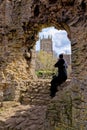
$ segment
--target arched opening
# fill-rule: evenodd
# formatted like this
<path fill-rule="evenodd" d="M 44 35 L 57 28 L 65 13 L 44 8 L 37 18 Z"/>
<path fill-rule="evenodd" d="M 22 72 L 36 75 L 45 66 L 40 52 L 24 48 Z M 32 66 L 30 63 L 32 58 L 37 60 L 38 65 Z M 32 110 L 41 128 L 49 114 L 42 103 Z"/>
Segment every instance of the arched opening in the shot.
<path fill-rule="evenodd" d="M 35 103 L 36 108 L 33 107 L 37 115 L 33 116 L 35 113 L 30 108 L 30 112 L 26 113 L 23 107 L 23 111 L 19 111 L 21 115 L 18 115 L 18 108 L 16 115 L 12 115 L 7 121 L 8 117 L 4 118 L 6 122 L 1 121 L 0 124 L 6 124 L 5 128 L 10 129 L 16 129 L 20 127 L 20 129 L 50 129 L 57 129 L 56 127 L 58 124 L 58 129 L 74 129 L 79 130 L 87 128 L 87 110 L 86 106 L 87 102 L 87 63 L 87 21 L 87 7 L 86 9 L 87 4 L 86 0 L 30 0 L 25 0 L 13 1 L 9 0 L 9 1 L 0 0 L 0 13 L 1 11 L 0 20 L 0 38 L 1 43 L 0 50 L 1 50 L 0 55 L 1 62 L 0 65 L 1 72 L 0 78 L 1 84 L 3 80 L 4 82 L 1 86 L 9 87 L 9 88 L 13 86 L 14 88 L 12 91 L 18 90 L 23 92 L 21 97 L 25 95 L 24 99 L 24 103 L 28 104 L 29 108 L 31 103 L 37 100 Z M 64 89 L 69 91 L 60 91 L 57 96 L 56 101 L 49 102 L 49 96 L 46 91 L 50 85 L 44 82 L 44 84 L 39 82 L 35 83 L 33 79 L 32 77 L 34 70 L 32 65 L 29 67 L 31 61 L 34 58 L 30 56 L 29 51 L 33 49 L 30 48 L 35 45 L 36 41 L 35 37 L 40 30 L 41 29 L 46 25 L 47 27 L 54 26 L 58 29 L 66 30 L 70 37 L 70 29 L 72 34 L 71 35 L 72 45 L 72 62 L 73 78 L 71 84 Z M 26 114 L 30 119 L 29 124 L 25 125 L 28 123 L 18 119 L 18 117 L 25 117 L 26 121 Z M 35 110 L 38 106 L 42 112 Z M 25 56 L 23 53 L 28 52 L 29 55 Z M 47 107 L 52 113 L 46 111 Z M 31 110 L 33 115 L 31 117 L 30 115 Z M 48 105 L 50 106 L 45 106 L 45 102 Z M 43 108 L 46 110 L 44 114 Z M 30 83 L 31 79 L 33 80 L 31 84 Z M 1 125 L 0 128 L 4 129 Z M 42 104 L 40 103 L 42 98 Z M 44 105 L 41 108 L 40 105 Z M 7 84 L 10 82 L 12 84 Z M 14 93 L 12 93 L 12 98 Z M 13 110 L 12 114 L 15 112 Z M 42 119 L 42 114 L 44 116 Z M 15 125 L 13 128 L 13 123 Z M 13 116 L 15 119 L 12 119 Z M 28 69 L 26 69 L 27 67 L 28 65 Z M 31 118 L 33 122 L 31 122 Z M 29 83 L 26 82 L 29 81 Z M 30 94 L 29 91 L 27 91 L 30 90 Z M 17 122 L 16 119 L 17 116 Z M 6 47 L 5 45 L 6 42 Z M 18 97 L 18 92 L 17 95 Z M 45 117 L 46 114 L 46 119 Z M 26 109 L 27 110 L 27 106 Z"/>
<path fill-rule="evenodd" d="M 69 38 L 68 37 L 68 33 L 64 30 L 58 30 L 53 26 L 45 28 L 44 27 L 41 31 L 38 35 L 39 35 L 39 39 L 36 43 L 35 50 L 36 48 L 36 62 L 35 66 L 36 65 L 35 69 L 36 73 L 39 78 L 52 78 L 53 74 L 57 74 L 57 69 L 55 69 L 54 65 L 57 61 L 59 57 L 59 54 L 63 53 L 64 57 L 65 60 L 68 66 L 67 70 L 68 76 L 68 78 L 71 78 L 71 42 Z"/>

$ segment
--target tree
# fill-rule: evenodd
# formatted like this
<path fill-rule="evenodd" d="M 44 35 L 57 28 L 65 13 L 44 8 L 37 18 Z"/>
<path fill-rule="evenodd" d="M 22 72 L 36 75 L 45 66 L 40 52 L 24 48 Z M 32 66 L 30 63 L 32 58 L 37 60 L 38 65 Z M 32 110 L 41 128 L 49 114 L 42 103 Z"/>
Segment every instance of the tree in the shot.
<path fill-rule="evenodd" d="M 55 68 L 54 67 L 55 61 L 56 63 L 56 58 L 53 57 L 53 55 L 44 51 L 39 51 L 41 52 L 38 52 L 36 60 L 36 67 L 37 65 L 36 69 L 37 71 L 40 70 L 47 72 L 50 71 L 48 72 L 54 73 Z"/>

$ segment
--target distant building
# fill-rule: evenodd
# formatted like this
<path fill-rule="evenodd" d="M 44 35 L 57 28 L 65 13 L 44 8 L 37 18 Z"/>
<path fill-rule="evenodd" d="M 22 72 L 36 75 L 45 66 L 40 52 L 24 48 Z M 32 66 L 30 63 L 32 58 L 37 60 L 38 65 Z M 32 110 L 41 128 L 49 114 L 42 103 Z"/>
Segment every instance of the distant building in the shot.
<path fill-rule="evenodd" d="M 48 38 L 44 38 L 44 35 L 42 39 L 40 39 L 40 52 L 41 50 L 51 54 L 53 54 L 53 50 L 52 41 L 52 36 L 48 36 Z"/>
<path fill-rule="evenodd" d="M 64 56 L 63 56 L 68 65 L 71 65 L 71 54 L 64 54 Z"/>

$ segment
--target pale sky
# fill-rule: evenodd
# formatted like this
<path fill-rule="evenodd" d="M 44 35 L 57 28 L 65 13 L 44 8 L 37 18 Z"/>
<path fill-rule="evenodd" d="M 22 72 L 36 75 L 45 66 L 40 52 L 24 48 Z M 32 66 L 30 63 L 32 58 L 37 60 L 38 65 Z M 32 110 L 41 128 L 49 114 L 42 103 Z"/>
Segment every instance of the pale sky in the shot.
<path fill-rule="evenodd" d="M 36 50 L 39 51 L 40 49 L 40 38 L 43 38 L 43 34 L 46 39 L 47 37 L 49 36 L 47 35 L 52 36 L 53 45 L 53 49 L 57 54 L 64 53 L 71 54 L 71 43 L 67 36 L 67 32 L 64 30 L 58 30 L 53 27 L 49 27 L 51 28 L 46 28 L 42 29 L 42 32 L 39 32 L 39 41 L 36 42 Z"/>

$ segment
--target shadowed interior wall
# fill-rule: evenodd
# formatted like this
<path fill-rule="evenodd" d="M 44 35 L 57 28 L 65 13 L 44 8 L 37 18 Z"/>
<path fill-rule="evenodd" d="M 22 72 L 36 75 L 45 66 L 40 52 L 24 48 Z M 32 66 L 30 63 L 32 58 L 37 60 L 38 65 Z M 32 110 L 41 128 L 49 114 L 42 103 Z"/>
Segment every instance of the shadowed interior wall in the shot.
<path fill-rule="evenodd" d="M 29 78 L 31 71 L 29 74 L 29 70 L 33 69 L 32 68 L 31 66 L 27 71 L 27 64 L 26 60 L 23 55 L 26 48 L 30 48 L 34 46 L 36 42 L 38 34 L 38 33 L 43 27 L 47 27 L 54 26 L 58 29 L 65 29 L 68 33 L 68 35 L 71 41 L 72 51 L 72 63 L 73 75 L 78 78 L 85 78 L 87 74 L 86 59 L 87 58 L 86 53 L 85 53 L 87 49 L 86 46 L 86 25 L 86 5 L 86 1 L 82 2 L 76 1 L 58 1 L 57 0 L 53 2 L 49 0 L 45 1 L 46 0 L 39 1 L 41 0 L 35 1 L 27 0 L 13 1 L 5 0 L 0 3 L 1 19 L 0 33 L 1 43 L 0 42 L 1 50 L 1 58 L 5 63 L 4 68 L 5 66 L 4 72 L 5 70 L 4 76 L 6 80 L 8 71 L 9 70 L 11 70 L 10 74 L 14 79 L 19 78 L 23 79 L 25 76 L 25 79 Z M 15 68 L 19 70 L 15 72 Z M 15 74 L 18 72 L 20 74 Z M 21 74 L 21 70 L 22 68 L 22 72 Z M 83 64 L 84 61 L 84 66 Z"/>
<path fill-rule="evenodd" d="M 1 63 L 0 67 L 1 71 L 1 83 L 3 79 L 5 83 L 6 82 L 9 82 L 14 81 L 19 83 L 20 81 L 25 80 L 33 79 L 35 78 L 34 65 L 34 60 L 33 60 L 35 56 L 34 50 L 33 48 L 38 38 L 38 33 L 43 27 L 47 27 L 54 26 L 58 29 L 65 29 L 68 33 L 68 37 L 69 37 L 71 41 L 72 51 L 72 67 L 73 77 L 83 80 L 87 78 L 87 65 L 86 67 L 87 61 L 87 57 L 86 53 L 87 49 L 86 45 L 87 39 L 86 37 L 87 33 L 87 27 L 86 29 L 87 24 L 86 20 L 87 14 L 86 15 L 87 7 L 86 9 L 87 4 L 86 1 L 64 1 L 57 1 L 53 2 L 49 0 L 45 1 L 46 0 L 39 1 L 41 0 L 35 1 L 30 0 L 10 1 L 5 0 L 0 3 L 0 8 L 1 16 L 0 14 L 1 19 L 0 24 L 0 51 L 0 57 Z M 30 48 L 32 52 L 33 50 L 31 61 L 28 57 L 26 60 L 25 56 L 24 58 L 25 50 L 29 50 Z"/>
<path fill-rule="evenodd" d="M 11 87 L 11 83 L 12 85 L 13 91 L 17 89 L 20 91 L 19 89 L 23 87 L 24 87 L 24 82 L 32 80 L 36 80 L 35 71 L 34 72 L 35 67 L 34 60 L 35 56 L 34 47 L 35 44 L 38 39 L 38 34 L 41 30 L 42 28 L 47 27 L 55 26 L 56 29 L 62 29 L 67 31 L 68 32 L 68 36 L 71 41 L 72 55 L 71 57 L 72 61 L 72 82 L 71 86 L 73 86 L 80 89 L 81 92 L 86 106 L 87 102 L 87 70 L 87 4 L 86 0 L 55 0 L 54 2 L 51 0 L 21 0 L 17 1 L 11 0 L 3 0 L 1 1 L 0 2 L 0 81 L 2 84 L 1 83 L 0 87 L 4 86 L 3 88 L 5 89 Z M 27 51 L 29 54 L 26 58 L 25 54 Z M 30 58 L 30 51 L 32 52 L 32 56 Z M 13 99 L 15 98 L 14 96 Z M 83 102 L 82 105 L 83 107 Z"/>

